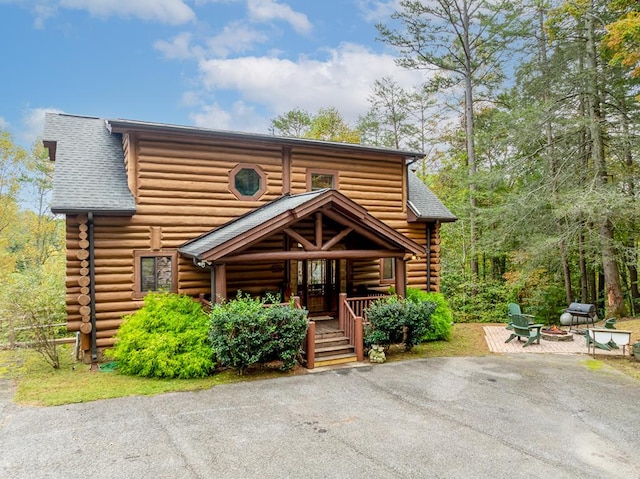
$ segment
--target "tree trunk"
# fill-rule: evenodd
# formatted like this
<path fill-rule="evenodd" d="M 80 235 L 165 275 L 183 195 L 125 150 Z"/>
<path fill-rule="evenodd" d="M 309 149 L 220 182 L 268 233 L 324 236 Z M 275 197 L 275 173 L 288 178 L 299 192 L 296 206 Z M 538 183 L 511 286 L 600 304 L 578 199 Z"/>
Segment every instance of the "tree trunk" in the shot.
<path fill-rule="evenodd" d="M 599 189 L 603 189 L 606 183 L 607 173 L 604 150 L 601 112 L 600 108 L 601 104 L 598 86 L 598 69 L 596 57 L 595 31 L 593 10 L 587 13 L 585 21 L 587 38 L 586 49 L 586 55 L 588 76 L 587 81 L 587 101 L 592 147 L 592 158 L 594 167 L 595 183 Z M 601 251 L 606 293 L 606 308 L 607 314 L 619 317 L 626 313 L 620 280 L 620 275 L 615 255 L 613 225 L 609 218 L 601 219 L 598 228 L 601 244 Z"/>
<path fill-rule="evenodd" d="M 465 56 L 464 64 L 465 68 L 464 76 L 465 96 L 464 114 L 465 124 L 465 135 L 469 182 L 470 222 L 470 252 L 471 270 L 474 281 L 479 278 L 479 268 L 477 250 L 476 211 L 477 204 L 475 178 L 477 169 L 476 162 L 476 156 L 474 132 L 473 89 L 472 76 L 473 72 L 471 62 L 471 49 L 469 35 L 470 21 L 466 2 L 464 2 L 464 7 L 461 17 L 463 24 L 463 32 L 462 39 Z M 476 294 L 475 290 L 471 293 Z"/>
<path fill-rule="evenodd" d="M 588 292 L 589 292 L 588 285 L 589 276 L 588 274 L 586 260 L 585 255 L 584 234 L 581 232 L 579 235 L 579 261 L 580 267 L 581 303 L 588 303 L 589 299 Z"/>

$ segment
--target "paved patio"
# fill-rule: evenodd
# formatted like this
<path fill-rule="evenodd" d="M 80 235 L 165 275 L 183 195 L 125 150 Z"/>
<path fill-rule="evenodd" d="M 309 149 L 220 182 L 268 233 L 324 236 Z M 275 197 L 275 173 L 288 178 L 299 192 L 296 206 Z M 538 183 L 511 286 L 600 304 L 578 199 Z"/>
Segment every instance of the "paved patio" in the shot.
<path fill-rule="evenodd" d="M 511 333 L 503 326 L 485 326 L 484 329 L 486 341 L 491 352 L 498 353 L 542 353 L 565 354 L 589 354 L 586 344 L 585 336 L 578 334 L 573 334 L 574 340 L 565 342 L 549 341 L 541 339 L 540 344 L 533 344 L 525 348 L 523 347 L 523 343 L 515 339 L 508 343 L 504 343 L 509 337 Z M 604 355 L 611 356 L 622 356 L 622 349 L 608 351 L 597 348 L 596 356 Z M 628 358 L 629 355 L 629 347 L 627 347 L 625 353 Z"/>

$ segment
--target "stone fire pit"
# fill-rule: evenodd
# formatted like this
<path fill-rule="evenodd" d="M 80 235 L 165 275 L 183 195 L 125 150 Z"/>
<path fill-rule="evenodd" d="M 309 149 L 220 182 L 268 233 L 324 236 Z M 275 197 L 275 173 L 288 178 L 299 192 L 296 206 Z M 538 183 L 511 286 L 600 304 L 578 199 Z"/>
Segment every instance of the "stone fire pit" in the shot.
<path fill-rule="evenodd" d="M 573 335 L 561 329 L 554 325 L 553 327 L 541 329 L 541 338 L 548 341 L 554 341 L 558 342 L 573 341 Z"/>

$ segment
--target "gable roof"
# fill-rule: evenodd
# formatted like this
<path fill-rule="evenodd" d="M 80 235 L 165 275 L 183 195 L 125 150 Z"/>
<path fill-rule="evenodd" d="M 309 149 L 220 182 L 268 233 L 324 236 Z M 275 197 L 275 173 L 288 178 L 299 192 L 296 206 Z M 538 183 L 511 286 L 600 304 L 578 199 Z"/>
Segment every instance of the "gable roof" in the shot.
<path fill-rule="evenodd" d="M 415 215 L 418 220 L 427 221 L 454 222 L 458 219 L 435 195 L 414 172 L 408 170 L 408 206 Z"/>
<path fill-rule="evenodd" d="M 285 195 L 182 245 L 179 249 L 180 254 L 199 260 L 214 261 L 244 249 L 266 237 L 278 232 L 312 214 L 319 211 L 333 219 L 351 227 L 355 233 L 373 234 L 378 242 L 394 249 L 402 250 L 419 255 L 424 254 L 424 248 L 368 213 L 366 209 L 336 190 L 325 189 L 294 195 Z"/>
<path fill-rule="evenodd" d="M 113 135 L 107 130 L 104 120 L 95 118 L 46 113 L 43 143 L 49 149 L 50 159 L 55 161 L 54 182 L 51 209 L 54 214 L 73 214 L 93 212 L 111 215 L 133 215 L 136 210 L 134 197 L 128 187 L 127 177 L 125 169 L 123 148 L 120 135 Z"/>

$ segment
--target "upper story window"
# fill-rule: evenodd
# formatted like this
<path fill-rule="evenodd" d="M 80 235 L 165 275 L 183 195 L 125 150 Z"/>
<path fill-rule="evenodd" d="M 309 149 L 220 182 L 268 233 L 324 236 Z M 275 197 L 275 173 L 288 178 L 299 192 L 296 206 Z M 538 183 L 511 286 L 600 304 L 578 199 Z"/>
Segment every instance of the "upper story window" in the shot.
<path fill-rule="evenodd" d="M 146 293 L 156 291 L 177 292 L 177 251 L 134 251 L 135 265 L 135 273 L 134 294 L 139 297 L 143 297 Z"/>
<path fill-rule="evenodd" d="M 229 181 L 229 190 L 239 199 L 252 201 L 260 198 L 266 190 L 266 176 L 262 169 L 256 165 L 246 164 L 239 164 L 230 172 Z"/>
<path fill-rule="evenodd" d="M 329 188 L 338 189 L 338 170 L 325 170 L 307 169 L 307 190 L 312 191 Z"/>

